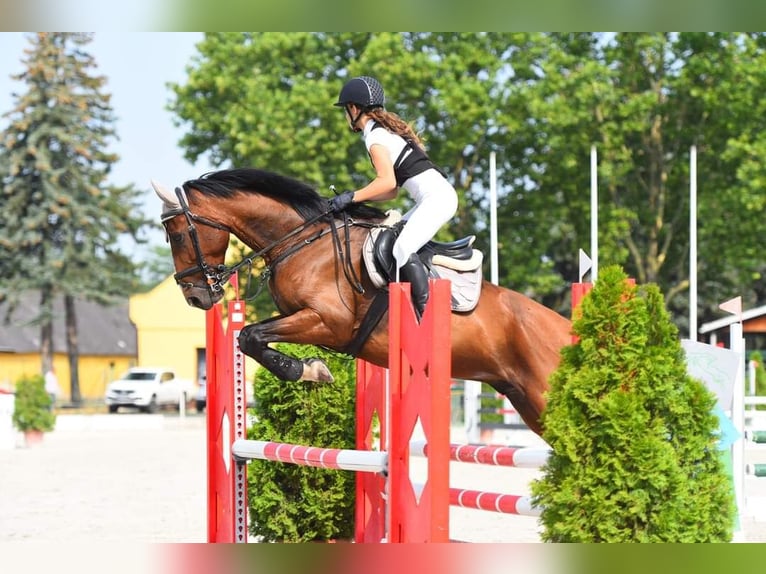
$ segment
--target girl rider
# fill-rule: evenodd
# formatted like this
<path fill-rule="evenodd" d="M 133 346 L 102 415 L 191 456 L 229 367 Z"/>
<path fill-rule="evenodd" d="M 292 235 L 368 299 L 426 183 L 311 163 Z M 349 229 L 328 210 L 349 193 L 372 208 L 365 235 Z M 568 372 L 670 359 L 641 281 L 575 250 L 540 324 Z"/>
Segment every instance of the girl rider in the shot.
<path fill-rule="evenodd" d="M 351 78 L 341 89 L 338 100 L 334 105 L 343 108 L 350 127 L 354 132 L 360 132 L 377 176 L 364 187 L 355 191 L 347 191 L 331 199 L 330 204 L 333 211 L 341 211 L 353 202 L 382 201 L 396 198 L 400 186 L 409 193 L 416 204 L 402 217 L 406 223 L 392 248 L 399 276 L 411 284 L 411 294 L 417 315 L 421 318 L 428 296 L 428 278 L 426 269 L 416 253 L 426 243 L 433 238 L 439 229 L 455 215 L 458 203 L 457 193 L 443 173 L 427 156 L 420 139 L 410 126 L 396 114 L 385 110 L 384 89 L 376 79 L 368 76 Z"/>

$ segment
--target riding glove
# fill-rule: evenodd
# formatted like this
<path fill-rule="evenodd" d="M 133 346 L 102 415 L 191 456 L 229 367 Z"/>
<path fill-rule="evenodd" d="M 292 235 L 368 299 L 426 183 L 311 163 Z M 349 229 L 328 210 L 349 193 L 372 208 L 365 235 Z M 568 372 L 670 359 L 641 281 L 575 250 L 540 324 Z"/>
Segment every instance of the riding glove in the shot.
<path fill-rule="evenodd" d="M 353 191 L 346 191 L 334 197 L 329 200 L 330 209 L 334 212 L 338 212 L 343 210 L 353 203 L 354 193 Z"/>

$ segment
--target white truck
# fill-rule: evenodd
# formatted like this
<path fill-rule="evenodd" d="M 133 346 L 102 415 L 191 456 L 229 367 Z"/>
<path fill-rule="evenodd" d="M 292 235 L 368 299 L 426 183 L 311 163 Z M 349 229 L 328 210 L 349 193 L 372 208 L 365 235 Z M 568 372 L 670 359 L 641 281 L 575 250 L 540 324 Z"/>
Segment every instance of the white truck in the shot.
<path fill-rule="evenodd" d="M 152 367 L 135 367 L 130 369 L 119 379 L 108 384 L 105 395 L 105 402 L 110 413 L 116 413 L 120 407 L 128 407 L 137 408 L 144 412 L 154 413 L 161 407 L 170 405 L 178 409 L 183 401 L 184 407 L 195 395 L 195 384 L 190 380 L 179 378 L 173 369 Z"/>

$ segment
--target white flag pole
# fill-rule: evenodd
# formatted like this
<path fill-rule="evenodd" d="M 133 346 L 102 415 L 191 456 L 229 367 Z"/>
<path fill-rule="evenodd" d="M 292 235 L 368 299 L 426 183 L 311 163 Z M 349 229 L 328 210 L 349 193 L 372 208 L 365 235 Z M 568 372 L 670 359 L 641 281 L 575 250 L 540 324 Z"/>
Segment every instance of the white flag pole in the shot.
<path fill-rule="evenodd" d="M 491 282 L 497 286 L 499 280 L 498 261 L 498 246 L 497 217 L 497 186 L 496 163 L 496 154 L 494 151 L 490 153 L 490 161 L 489 165 L 490 173 L 490 231 L 491 253 Z M 504 423 L 509 424 L 514 422 L 514 415 L 510 412 L 514 408 L 507 397 L 503 400 L 503 407 L 504 411 L 503 416 Z M 480 393 L 481 384 L 477 385 Z"/>
<path fill-rule="evenodd" d="M 489 165 L 490 173 L 490 232 L 491 254 L 490 266 L 491 276 L 491 282 L 496 285 L 498 284 L 498 262 L 497 239 L 497 193 L 496 170 L 496 154 L 494 151 L 490 153 L 490 161 Z"/>
<path fill-rule="evenodd" d="M 690 155 L 690 244 L 689 279 L 690 283 L 689 298 L 689 339 L 693 341 L 698 341 L 697 322 L 698 303 L 697 282 L 697 169 L 696 146 L 691 146 Z"/>
<path fill-rule="evenodd" d="M 597 183 L 598 179 L 597 168 L 597 156 L 596 145 L 591 146 L 591 243 L 590 256 L 592 261 L 591 274 L 591 282 L 597 281 L 598 265 L 598 196 Z"/>
<path fill-rule="evenodd" d="M 481 416 L 479 412 L 481 405 L 480 395 L 482 386 L 481 382 L 473 380 L 464 380 L 463 384 L 464 394 L 464 426 L 466 434 L 466 441 L 470 444 L 479 444 L 481 440 L 481 430 L 480 426 Z M 496 152 L 492 151 L 489 158 L 490 182 L 489 198 L 490 208 L 490 270 L 491 282 L 497 286 L 499 280 L 498 261 L 497 210 Z M 511 406 L 510 402 L 506 399 L 503 403 L 508 410 Z"/>

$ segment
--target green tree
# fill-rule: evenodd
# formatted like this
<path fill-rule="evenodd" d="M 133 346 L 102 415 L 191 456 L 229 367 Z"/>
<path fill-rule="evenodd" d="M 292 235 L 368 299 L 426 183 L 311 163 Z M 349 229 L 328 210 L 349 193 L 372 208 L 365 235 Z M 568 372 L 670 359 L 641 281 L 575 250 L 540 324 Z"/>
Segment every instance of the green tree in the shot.
<path fill-rule="evenodd" d="M 93 74 L 95 62 L 85 49 L 91 38 L 87 33 L 40 33 L 30 37 L 30 44 L 22 61 L 27 69 L 13 78 L 26 84 L 26 92 L 16 96 L 14 109 L 7 113 L 11 123 L 1 136 L 0 180 L 2 184 L 0 210 L 11 225 L 0 226 L 0 258 L 3 262 L 4 280 L 0 286 L 0 295 L 12 300 L 20 292 L 37 288 L 41 294 L 39 316 L 30 318 L 41 325 L 42 368 L 44 372 L 52 362 L 53 299 L 59 295 L 65 298 L 67 343 L 71 374 L 71 401 L 81 401 L 77 365 L 77 326 L 73 301 L 75 296 L 107 303 L 132 291 L 136 283 L 135 265 L 120 246 L 120 239 L 126 236 L 138 240 L 138 233 L 145 221 L 137 215 L 139 191 L 134 188 L 109 185 L 107 181 L 111 167 L 119 158 L 107 150 L 110 140 L 115 137 L 110 97 L 103 90 L 107 78 Z"/>
<path fill-rule="evenodd" d="M 440 239 L 448 240 L 486 228 L 486 198 L 489 152 L 493 145 L 504 146 L 508 123 L 497 103 L 502 97 L 506 52 L 520 52 L 508 47 L 523 44 L 524 35 L 483 34 L 377 33 L 211 33 L 198 45 L 199 55 L 190 69 L 187 83 L 172 86 L 176 98 L 169 107 L 178 115 L 178 123 L 189 128 L 180 143 L 191 161 L 207 153 L 214 164 L 252 165 L 276 171 L 304 180 L 330 195 L 329 184 L 341 189 L 364 185 L 374 174 L 359 136 L 350 132 L 342 113 L 333 105 L 344 81 L 352 75 L 374 73 L 387 89 L 387 107 L 409 121 L 423 134 L 431 157 L 446 170 L 463 199 L 454 223 L 441 231 Z M 410 206 L 405 193 L 389 205 L 405 210 Z M 258 301 L 259 316 L 268 316 L 271 310 Z"/>
<path fill-rule="evenodd" d="M 698 195 L 699 292 L 703 294 L 700 305 L 702 316 L 712 318 L 720 301 L 737 293 L 752 303 L 762 281 L 763 263 L 757 238 L 765 213 L 764 195 L 758 182 L 764 177 L 757 156 L 762 150 L 760 115 L 764 56 L 762 35 L 689 33 L 626 33 L 607 36 L 602 34 L 553 34 L 542 36 L 528 54 L 532 75 L 513 85 L 521 116 L 528 118 L 524 159 L 509 158 L 520 165 L 524 186 L 501 204 L 500 225 L 520 227 L 519 236 L 529 239 L 512 244 L 502 260 L 507 283 L 518 284 L 531 265 L 519 261 L 551 261 L 553 271 L 564 283 L 576 276 L 576 249 L 589 245 L 590 146 L 597 145 L 599 185 L 599 257 L 603 264 L 620 264 L 640 283 L 657 283 L 664 292 L 676 324 L 686 327 L 689 280 L 689 166 L 691 145 L 697 145 L 699 178 Z M 560 289 L 562 303 L 567 297 L 566 289 Z"/>
<path fill-rule="evenodd" d="M 656 284 L 640 288 L 628 284 L 626 275 L 617 265 L 603 268 L 591 292 L 582 300 L 572 326 L 580 342 L 564 349 L 560 368 L 550 377 L 551 388 L 544 418 L 544 437 L 554 452 L 543 470 L 543 477 L 531 484 L 536 503 L 542 506 L 543 539 L 556 542 L 721 542 L 730 540 L 734 521 L 733 491 L 717 446 L 719 426 L 714 410 L 715 396 L 687 373 L 683 350 Z"/>
<path fill-rule="evenodd" d="M 355 474 L 350 471 L 332 470 L 267 461 L 253 460 L 249 466 L 247 490 L 251 533 L 266 542 L 304 542 L 318 540 L 353 538 L 354 526 Z M 299 359 L 318 356 L 326 361 L 336 379 L 330 384 L 299 382 L 285 383 L 264 369 L 258 369 L 254 379 L 255 422 L 248 431 L 248 438 L 318 447 L 348 449 L 355 449 L 355 363 L 346 357 L 310 347 L 282 343 L 276 348 Z"/>
<path fill-rule="evenodd" d="M 698 150 L 698 277 L 701 320 L 714 319 L 718 302 L 739 293 L 751 304 L 766 294 L 760 230 L 766 211 L 761 158 L 766 151 L 762 91 L 766 65 L 765 34 L 707 33 L 415 33 L 211 33 L 200 43 L 186 83 L 172 86 L 175 98 L 170 107 L 187 131 L 181 142 L 190 161 L 208 153 L 216 164 L 255 165 L 297 177 L 325 190 L 332 183 L 340 189 L 364 184 L 372 174 L 368 156 L 332 103 L 347 77 L 369 73 L 380 78 L 388 93 L 388 108 L 412 122 L 425 138 L 429 154 L 447 173 L 460 195 L 459 213 L 439 238 L 478 234 L 477 246 L 488 252 L 489 153 L 497 157 L 499 281 L 565 313 L 569 312 L 569 283 L 577 277 L 578 249 L 590 246 L 590 148 L 596 145 L 599 158 L 599 260 L 603 265 L 618 264 L 641 283 L 659 284 L 676 325 L 686 327 L 689 281 L 689 157 L 692 144 Z M 407 199 L 402 195 L 390 205 L 407 209 Z"/>

